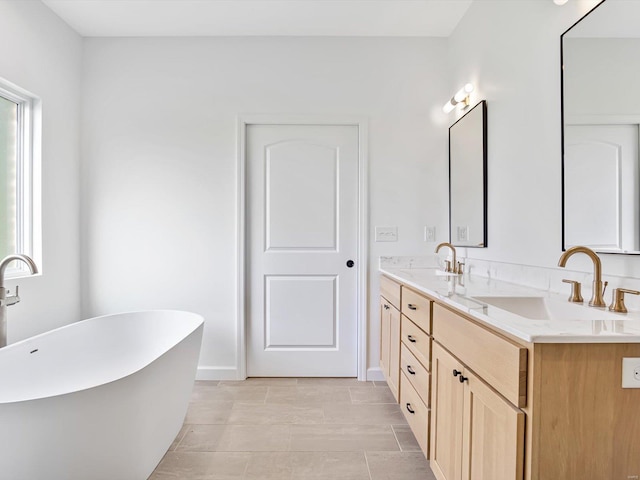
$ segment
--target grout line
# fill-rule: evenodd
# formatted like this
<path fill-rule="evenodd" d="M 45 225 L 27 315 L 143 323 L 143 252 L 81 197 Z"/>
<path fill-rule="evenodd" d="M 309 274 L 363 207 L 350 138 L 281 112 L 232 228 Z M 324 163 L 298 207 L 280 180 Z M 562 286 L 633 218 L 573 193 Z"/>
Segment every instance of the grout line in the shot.
<path fill-rule="evenodd" d="M 403 452 L 403 450 L 398 439 L 397 434 L 393 425 L 390 425 L 393 434 L 398 446 L 398 450 L 401 452 Z"/>
<path fill-rule="evenodd" d="M 365 458 L 365 462 L 367 467 L 368 475 L 369 473 L 369 479 L 372 480 L 372 476 L 368 460 L 367 453 L 365 450 L 363 453 Z"/>

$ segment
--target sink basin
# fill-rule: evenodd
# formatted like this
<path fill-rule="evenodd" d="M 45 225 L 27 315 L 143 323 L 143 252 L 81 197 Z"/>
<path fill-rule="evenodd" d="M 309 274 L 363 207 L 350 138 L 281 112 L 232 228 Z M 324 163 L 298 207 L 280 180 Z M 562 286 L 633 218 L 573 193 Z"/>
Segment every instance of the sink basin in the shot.
<path fill-rule="evenodd" d="M 607 320 L 611 319 L 620 320 L 620 316 L 603 309 L 591 308 L 583 305 L 551 299 L 544 297 L 519 297 L 497 296 L 477 296 L 472 298 L 477 301 L 509 312 L 522 317 L 534 320 Z"/>

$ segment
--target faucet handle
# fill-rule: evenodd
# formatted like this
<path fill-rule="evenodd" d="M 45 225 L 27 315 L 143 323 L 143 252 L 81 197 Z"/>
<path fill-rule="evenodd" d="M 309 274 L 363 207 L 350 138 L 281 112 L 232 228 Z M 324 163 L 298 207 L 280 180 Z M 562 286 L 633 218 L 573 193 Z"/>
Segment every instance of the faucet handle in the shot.
<path fill-rule="evenodd" d="M 444 271 L 448 273 L 451 273 L 452 271 L 451 261 L 449 260 L 445 260 L 445 267 Z"/>
<path fill-rule="evenodd" d="M 4 306 L 11 306 L 16 304 L 20 302 L 19 291 L 19 286 L 16 286 L 15 292 L 16 293 L 12 296 L 7 295 Z M 11 293 L 7 289 L 7 294 Z"/>
<path fill-rule="evenodd" d="M 464 273 L 464 269 L 465 263 L 463 262 L 457 262 L 457 266 L 456 271 L 455 273 L 459 274 L 463 274 Z"/>
<path fill-rule="evenodd" d="M 612 302 L 610 306 L 609 305 L 609 310 L 619 313 L 627 313 L 626 307 L 624 303 L 624 294 L 626 293 L 636 295 L 640 295 L 640 291 L 633 290 L 621 288 L 613 289 Z"/>
<path fill-rule="evenodd" d="M 563 279 L 561 282 L 571 284 L 572 286 L 571 294 L 568 299 L 569 302 L 577 303 L 581 303 L 584 301 L 581 295 L 581 283 L 575 280 Z"/>

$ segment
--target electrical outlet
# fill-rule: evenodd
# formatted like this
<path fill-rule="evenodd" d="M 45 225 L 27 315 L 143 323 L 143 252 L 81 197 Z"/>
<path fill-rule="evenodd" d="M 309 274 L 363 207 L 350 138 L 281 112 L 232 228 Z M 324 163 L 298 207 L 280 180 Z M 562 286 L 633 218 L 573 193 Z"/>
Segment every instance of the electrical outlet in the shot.
<path fill-rule="evenodd" d="M 623 358 L 622 365 L 622 388 L 640 388 L 640 358 Z"/>
<path fill-rule="evenodd" d="M 375 229 L 375 242 L 393 242 L 397 241 L 397 226 L 390 227 L 386 227 L 378 226 Z"/>
<path fill-rule="evenodd" d="M 469 239 L 469 227 L 467 226 L 457 226 L 457 241 L 468 241 Z"/>
<path fill-rule="evenodd" d="M 435 242 L 436 236 L 436 227 L 434 226 L 425 226 L 424 229 L 424 241 L 427 242 Z"/>

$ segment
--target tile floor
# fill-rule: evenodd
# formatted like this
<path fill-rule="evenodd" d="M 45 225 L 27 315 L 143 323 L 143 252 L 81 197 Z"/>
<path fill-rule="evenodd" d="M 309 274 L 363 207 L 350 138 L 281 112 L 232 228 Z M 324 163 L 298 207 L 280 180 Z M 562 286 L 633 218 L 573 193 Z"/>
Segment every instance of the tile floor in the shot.
<path fill-rule="evenodd" d="M 390 391 L 384 383 L 358 381 L 354 379 L 309 379 L 281 378 L 277 379 L 249 379 L 243 382 L 196 382 L 184 426 L 171 447 L 149 480 L 375 480 L 436 480 Z"/>

